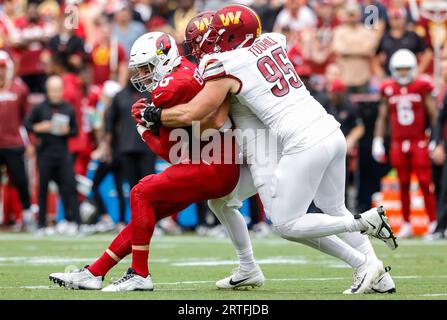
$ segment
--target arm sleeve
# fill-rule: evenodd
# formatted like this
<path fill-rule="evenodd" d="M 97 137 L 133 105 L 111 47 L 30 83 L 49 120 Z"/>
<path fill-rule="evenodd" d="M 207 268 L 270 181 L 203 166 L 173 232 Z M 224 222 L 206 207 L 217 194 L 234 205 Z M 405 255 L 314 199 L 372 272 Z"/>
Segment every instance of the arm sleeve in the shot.
<path fill-rule="evenodd" d="M 148 147 L 156 154 L 160 157 L 169 162 L 169 153 L 166 148 L 162 145 L 160 137 L 157 136 L 153 134 L 149 131 L 145 131 L 142 136 L 143 140 Z"/>
<path fill-rule="evenodd" d="M 206 81 L 224 77 L 227 75 L 224 66 L 222 62 L 217 59 L 213 58 L 209 60 L 208 60 L 206 64 L 204 66 L 204 70 L 202 76 L 205 82 Z"/>

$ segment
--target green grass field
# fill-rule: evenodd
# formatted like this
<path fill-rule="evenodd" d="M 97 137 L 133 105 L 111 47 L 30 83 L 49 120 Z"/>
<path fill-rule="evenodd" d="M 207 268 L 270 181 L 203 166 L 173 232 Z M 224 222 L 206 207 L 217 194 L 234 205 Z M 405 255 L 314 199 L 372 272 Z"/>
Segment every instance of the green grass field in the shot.
<path fill-rule="evenodd" d="M 421 240 L 400 241 L 400 247 L 395 251 L 391 251 L 382 242 L 373 242 L 378 254 L 385 263 L 392 266 L 391 272 L 397 287 L 397 293 L 384 295 L 365 295 L 345 296 L 340 293 L 351 285 L 351 270 L 347 265 L 335 259 L 303 246 L 273 236 L 266 239 L 253 239 L 255 254 L 263 270 L 267 280 L 263 287 L 257 289 L 230 291 L 216 290 L 214 282 L 218 279 L 228 275 L 235 266 L 235 256 L 228 239 L 217 239 L 200 237 L 193 235 L 155 237 L 151 245 L 150 267 L 155 287 L 155 292 L 105 293 L 98 291 L 77 291 L 61 288 L 48 280 L 49 273 L 73 269 L 93 262 L 95 258 L 101 254 L 113 237 L 113 234 L 101 235 L 79 238 L 56 237 L 40 238 L 25 234 L 0 233 L 0 299 L 190 299 L 194 300 L 207 299 L 402 299 L 447 299 L 447 242 L 425 242 Z M 130 264 L 130 259 L 126 258 L 107 275 L 105 285 L 123 274 Z"/>

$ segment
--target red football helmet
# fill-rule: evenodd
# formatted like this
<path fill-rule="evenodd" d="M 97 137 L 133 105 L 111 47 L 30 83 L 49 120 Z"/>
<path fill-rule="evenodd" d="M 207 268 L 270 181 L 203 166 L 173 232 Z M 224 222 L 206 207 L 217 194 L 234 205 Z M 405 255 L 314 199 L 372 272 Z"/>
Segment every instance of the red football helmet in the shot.
<path fill-rule="evenodd" d="M 253 9 L 243 5 L 229 5 L 215 12 L 212 22 L 208 25 L 208 30 L 203 39 L 200 47 L 205 53 L 218 52 L 223 52 L 245 47 L 251 46 L 256 38 L 261 34 L 261 23 L 259 17 Z M 214 48 L 210 51 L 210 46 L 202 46 L 206 42 L 210 42 L 214 44 Z"/>
<path fill-rule="evenodd" d="M 198 14 L 190 20 L 185 30 L 185 37 L 184 44 L 189 48 L 189 52 L 193 55 L 199 60 L 202 58 L 205 53 L 201 49 L 200 44 L 202 41 L 204 36 L 207 31 L 208 26 L 211 22 L 213 18 L 215 11 L 205 11 Z M 202 47 L 208 49 L 206 50 L 210 52 L 215 45 L 206 41 L 202 45 Z M 205 47 L 210 46 L 210 49 Z"/>

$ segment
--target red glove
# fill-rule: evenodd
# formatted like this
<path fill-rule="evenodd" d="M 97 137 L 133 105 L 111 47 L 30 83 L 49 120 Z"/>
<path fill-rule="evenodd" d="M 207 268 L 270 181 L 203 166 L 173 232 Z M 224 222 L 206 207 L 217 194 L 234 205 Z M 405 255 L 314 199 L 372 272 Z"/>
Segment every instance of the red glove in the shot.
<path fill-rule="evenodd" d="M 142 111 L 148 106 L 146 98 L 141 98 L 134 103 L 131 108 L 131 112 L 132 116 L 139 125 L 146 126 L 146 122 L 142 119 Z"/>

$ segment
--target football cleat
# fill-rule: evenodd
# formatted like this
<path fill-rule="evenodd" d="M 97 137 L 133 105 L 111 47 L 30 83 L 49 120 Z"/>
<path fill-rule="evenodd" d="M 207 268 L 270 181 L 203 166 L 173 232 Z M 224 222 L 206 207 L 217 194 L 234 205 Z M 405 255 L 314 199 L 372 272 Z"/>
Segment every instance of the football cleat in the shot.
<path fill-rule="evenodd" d="M 343 294 L 358 294 L 365 293 L 375 280 L 382 275 L 385 271 L 383 264 L 380 260 L 372 258 L 367 256 L 365 262 L 358 268 L 354 270 L 353 275 L 353 285 L 349 289 L 344 291 Z"/>
<path fill-rule="evenodd" d="M 117 292 L 138 291 L 153 291 L 154 289 L 150 274 L 145 278 L 135 273 L 135 271 L 131 268 L 129 268 L 122 278 L 114 282 L 110 285 L 101 290 L 107 292 Z"/>
<path fill-rule="evenodd" d="M 360 214 L 355 215 L 355 219 L 361 219 L 363 223 L 367 229 L 361 232 L 379 239 L 385 242 L 390 249 L 395 250 L 398 246 L 396 237 L 394 235 L 391 227 L 386 216 L 383 206 L 379 206 L 381 207 L 373 208 Z"/>
<path fill-rule="evenodd" d="M 49 275 L 49 279 L 55 283 L 59 284 L 59 286 L 78 290 L 99 290 L 102 288 L 103 276 L 95 276 L 87 269 L 88 265 L 83 268 L 74 270 L 69 272 L 61 273 L 53 273 Z"/>
<path fill-rule="evenodd" d="M 366 290 L 365 293 L 382 293 L 380 294 L 389 293 L 395 293 L 396 291 L 396 287 L 394 282 L 389 272 L 391 268 L 392 267 L 388 266 L 386 267 L 385 268 L 385 273 L 384 273 L 380 276 L 372 283 L 371 287 Z"/>
<path fill-rule="evenodd" d="M 265 282 L 265 278 L 260 268 L 256 264 L 256 267 L 249 271 L 243 271 L 240 267 L 234 270 L 231 276 L 225 278 L 216 282 L 216 286 L 220 289 L 234 289 L 242 287 L 247 287 L 251 286 L 253 288 L 262 286 Z"/>

